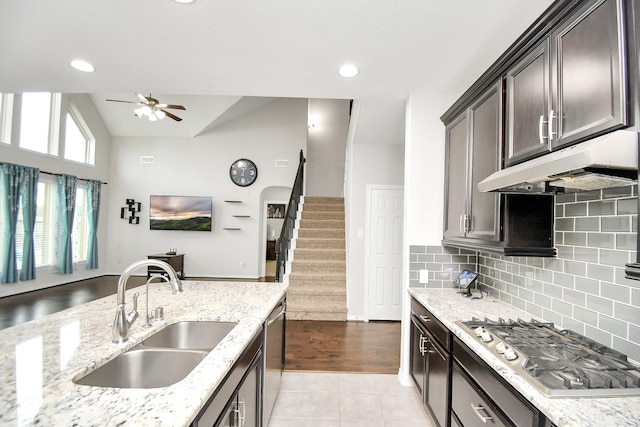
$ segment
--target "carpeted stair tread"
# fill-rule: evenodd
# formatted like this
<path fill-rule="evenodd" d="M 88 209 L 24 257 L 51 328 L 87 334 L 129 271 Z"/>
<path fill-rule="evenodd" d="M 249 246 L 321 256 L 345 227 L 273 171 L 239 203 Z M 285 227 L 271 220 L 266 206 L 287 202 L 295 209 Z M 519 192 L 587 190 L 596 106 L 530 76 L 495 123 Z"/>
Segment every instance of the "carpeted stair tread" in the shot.
<path fill-rule="evenodd" d="M 345 249 L 345 243 L 344 238 L 340 239 L 339 238 L 333 239 L 311 238 L 298 238 L 296 241 L 296 249 Z"/>

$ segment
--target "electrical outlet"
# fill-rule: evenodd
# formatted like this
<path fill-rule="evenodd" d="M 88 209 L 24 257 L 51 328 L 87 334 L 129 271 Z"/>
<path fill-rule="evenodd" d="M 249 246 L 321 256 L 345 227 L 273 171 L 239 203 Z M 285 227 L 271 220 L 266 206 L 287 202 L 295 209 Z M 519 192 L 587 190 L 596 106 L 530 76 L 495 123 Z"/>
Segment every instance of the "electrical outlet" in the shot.
<path fill-rule="evenodd" d="M 419 283 L 425 284 L 428 283 L 428 270 L 419 270 Z"/>

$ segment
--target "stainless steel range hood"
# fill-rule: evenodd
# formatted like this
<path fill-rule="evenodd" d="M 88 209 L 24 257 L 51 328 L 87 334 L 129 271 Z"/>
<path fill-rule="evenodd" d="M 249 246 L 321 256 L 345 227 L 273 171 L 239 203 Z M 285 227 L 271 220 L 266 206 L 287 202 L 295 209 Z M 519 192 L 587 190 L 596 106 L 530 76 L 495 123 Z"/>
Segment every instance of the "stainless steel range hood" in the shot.
<path fill-rule="evenodd" d="M 632 185 L 638 180 L 638 133 L 634 131 L 620 130 L 559 150 L 496 172 L 479 183 L 477 188 L 482 192 L 543 193 L 569 192 Z"/>

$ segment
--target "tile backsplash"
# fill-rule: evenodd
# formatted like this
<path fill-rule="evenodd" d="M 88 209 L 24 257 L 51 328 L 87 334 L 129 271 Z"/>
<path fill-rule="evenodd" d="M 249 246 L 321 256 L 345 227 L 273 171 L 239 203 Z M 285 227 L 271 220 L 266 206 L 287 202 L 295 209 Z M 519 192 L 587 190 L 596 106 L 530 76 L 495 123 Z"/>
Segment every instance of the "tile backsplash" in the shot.
<path fill-rule="evenodd" d="M 625 263 L 636 261 L 637 212 L 637 186 L 616 188 L 560 195 L 556 196 L 555 215 L 555 244 L 559 256 L 552 258 L 526 257 L 506 257 L 493 254 L 439 246 L 410 246 L 410 287 L 452 287 L 452 280 L 464 267 L 480 272 L 477 284 L 482 290 L 534 316 L 586 335 L 595 340 L 623 352 L 636 361 L 640 361 L 640 281 L 626 279 L 624 273 Z M 420 270 L 428 270 L 428 283 L 420 283 Z"/>

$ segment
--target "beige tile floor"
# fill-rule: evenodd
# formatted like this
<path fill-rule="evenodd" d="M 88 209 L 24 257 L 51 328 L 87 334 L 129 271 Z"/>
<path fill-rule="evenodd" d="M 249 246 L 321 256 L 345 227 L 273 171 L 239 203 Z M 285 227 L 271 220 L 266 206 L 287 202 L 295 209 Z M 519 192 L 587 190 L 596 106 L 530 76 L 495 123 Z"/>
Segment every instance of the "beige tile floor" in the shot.
<path fill-rule="evenodd" d="M 413 388 L 401 386 L 397 375 L 369 374 L 290 372 L 284 372 L 280 389 L 273 411 L 269 427 L 429 427 L 433 425 L 422 406 Z"/>

